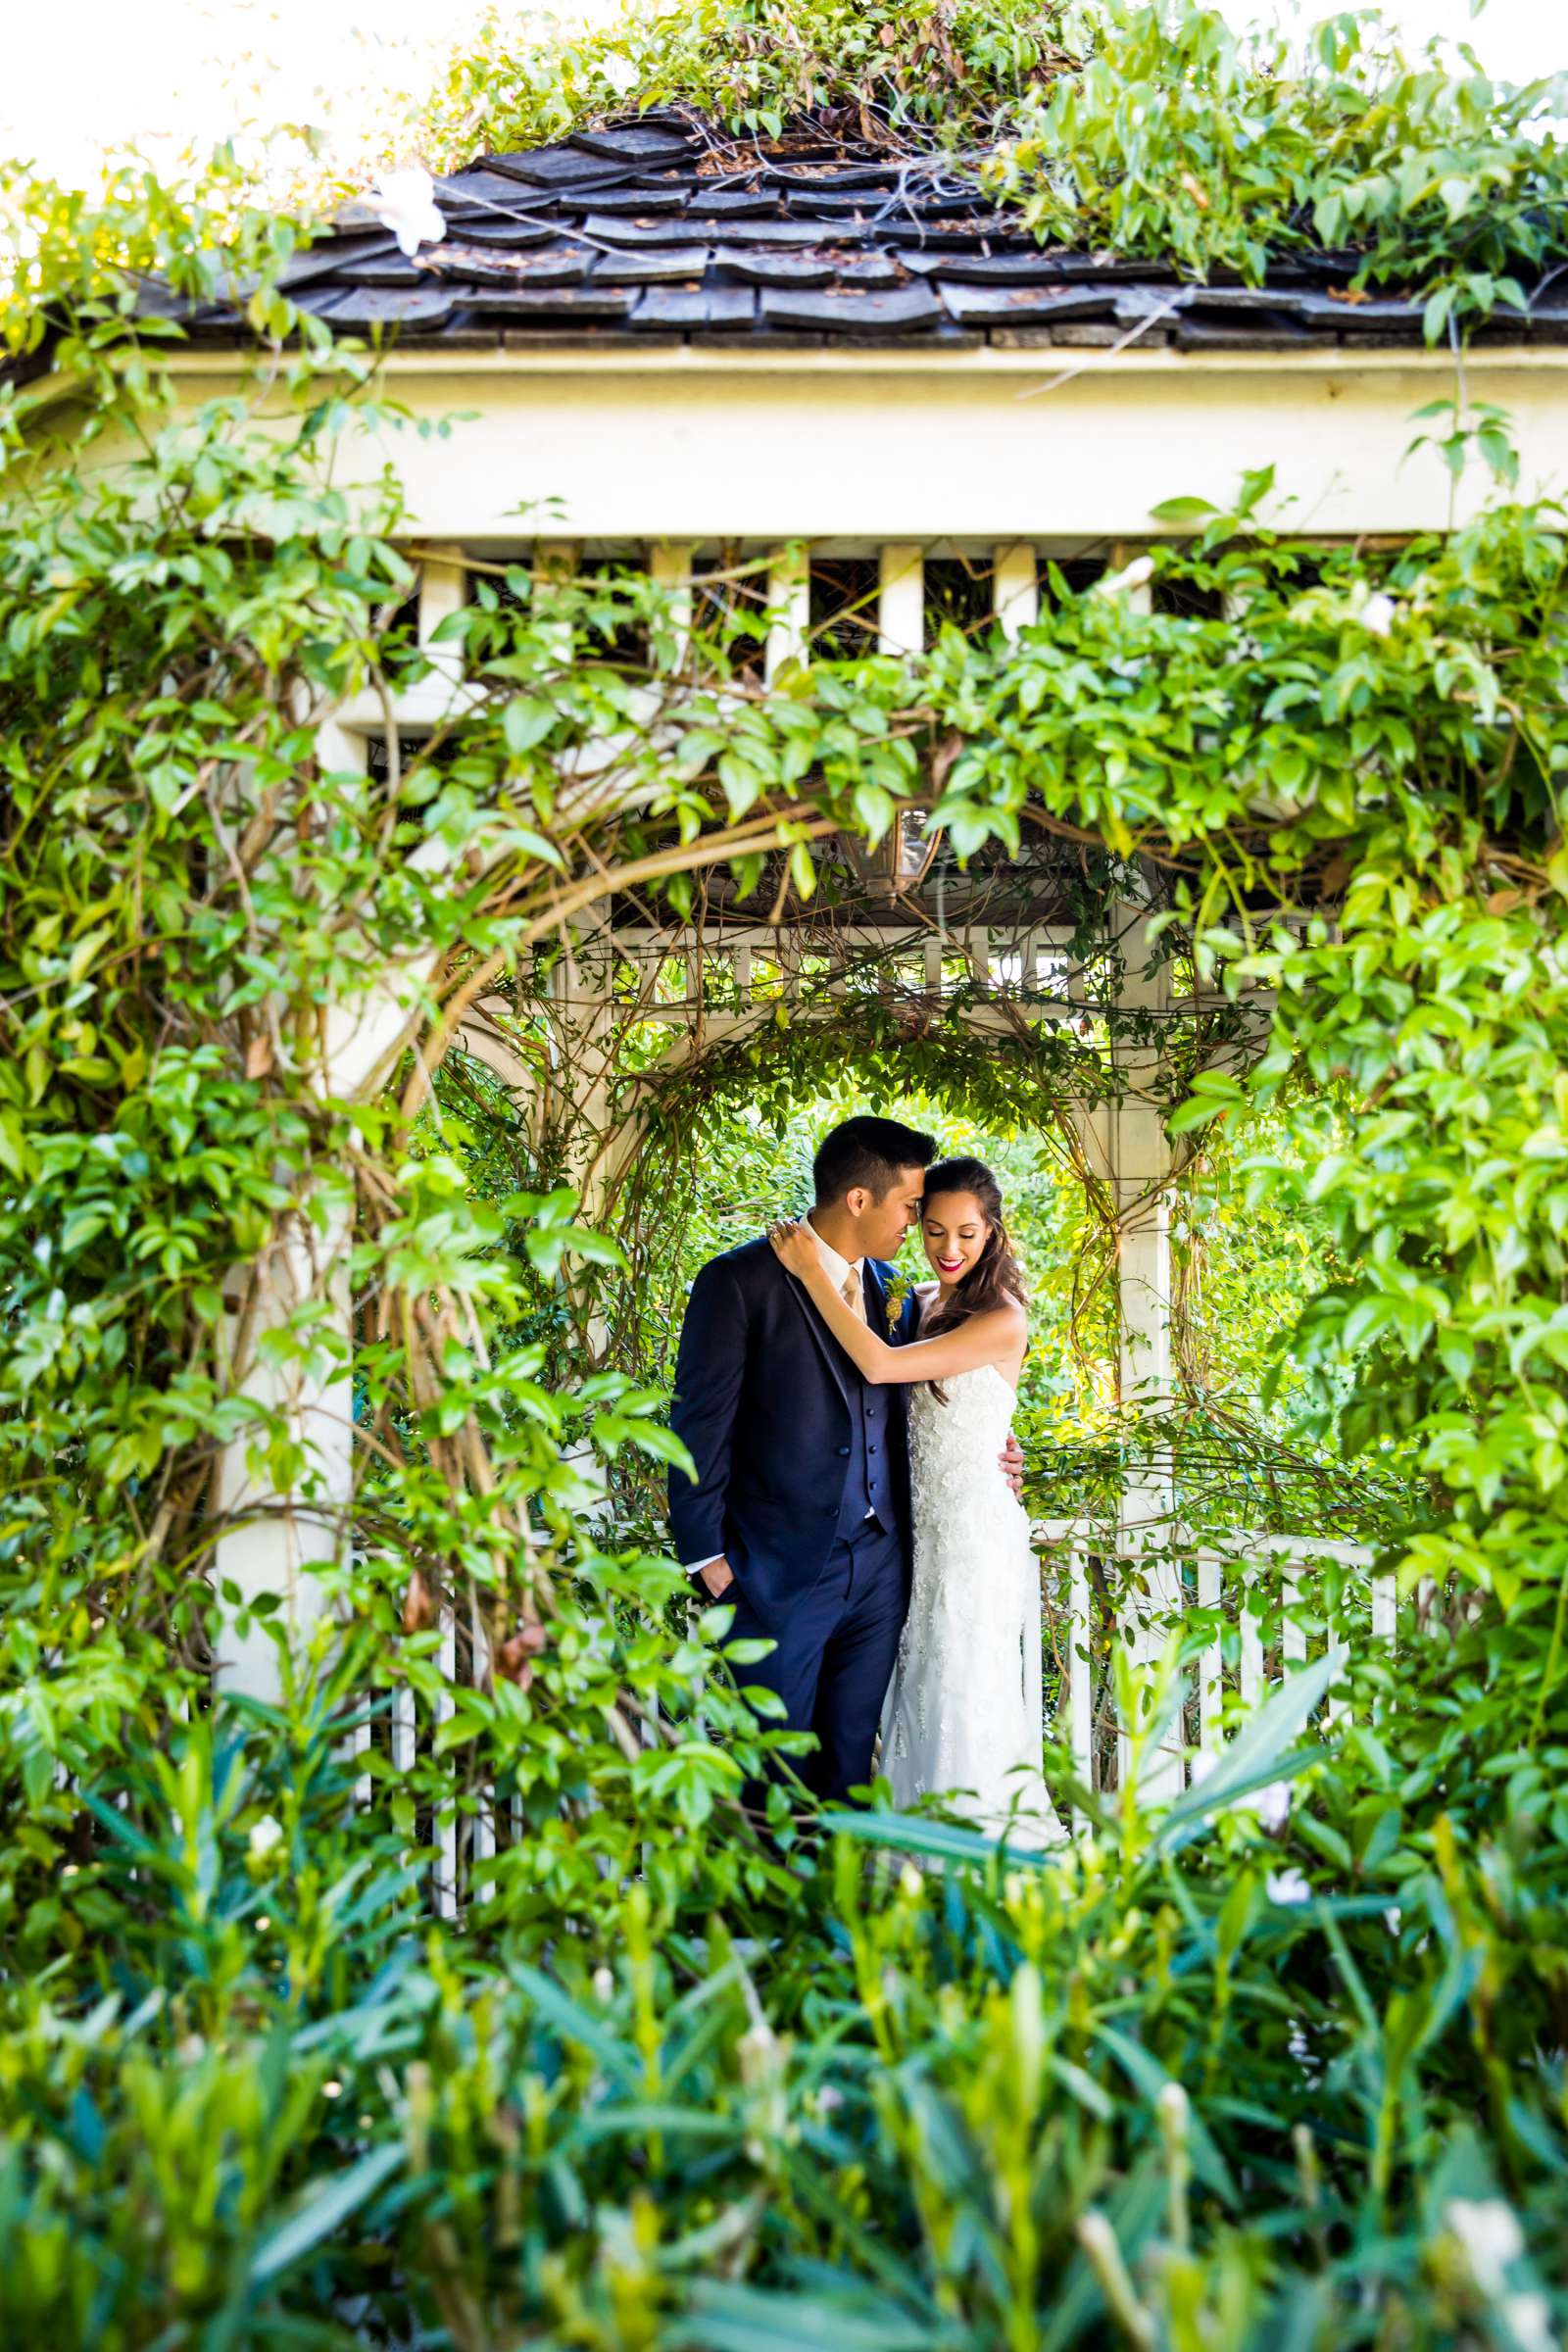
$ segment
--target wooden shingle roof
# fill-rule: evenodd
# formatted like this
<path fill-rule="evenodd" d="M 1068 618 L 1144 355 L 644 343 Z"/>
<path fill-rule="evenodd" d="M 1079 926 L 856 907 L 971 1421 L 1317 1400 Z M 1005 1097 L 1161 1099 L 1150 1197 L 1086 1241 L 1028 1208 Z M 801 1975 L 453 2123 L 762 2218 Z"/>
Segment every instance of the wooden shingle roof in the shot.
<path fill-rule="evenodd" d="M 522 153 L 487 156 L 434 183 L 447 233 L 406 259 L 368 200 L 344 207 L 328 233 L 292 262 L 282 282 L 291 299 L 343 332 L 457 346 L 669 339 L 713 345 L 1065 343 L 1210 350 L 1421 343 L 1420 300 L 1350 292 L 1357 255 L 1325 250 L 1281 266 L 1260 288 L 1225 281 L 1197 286 L 1158 265 L 1040 245 L 1021 218 L 943 154 L 902 157 L 797 125 L 776 141 L 735 141 L 685 116 L 666 114 L 610 125 Z M 1568 340 L 1568 282 L 1543 286 L 1527 315 L 1502 311 L 1490 333 L 1507 339 Z M 235 335 L 235 314 L 221 305 L 172 306 L 196 335 Z"/>

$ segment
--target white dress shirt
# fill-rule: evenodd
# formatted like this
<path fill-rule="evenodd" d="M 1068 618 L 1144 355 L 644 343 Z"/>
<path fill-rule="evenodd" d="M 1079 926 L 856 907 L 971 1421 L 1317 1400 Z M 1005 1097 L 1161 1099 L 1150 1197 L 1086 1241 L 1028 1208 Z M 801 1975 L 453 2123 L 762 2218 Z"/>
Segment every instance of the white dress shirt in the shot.
<path fill-rule="evenodd" d="M 863 1319 L 863 1298 L 864 1259 L 847 1260 L 807 1220 L 814 1240 L 818 1254 L 837 1292 L 843 1298 L 849 1277 L 854 1276 L 860 1300 L 860 1309 Z"/>
<path fill-rule="evenodd" d="M 847 1280 L 853 1273 L 859 1289 L 863 1308 L 864 1258 L 849 1261 L 824 1239 L 808 1217 L 807 1223 L 815 1242 L 819 1256 L 837 1292 L 843 1297 Z M 724 1554 L 714 1554 L 684 1565 L 688 1574 L 695 1575 Z"/>

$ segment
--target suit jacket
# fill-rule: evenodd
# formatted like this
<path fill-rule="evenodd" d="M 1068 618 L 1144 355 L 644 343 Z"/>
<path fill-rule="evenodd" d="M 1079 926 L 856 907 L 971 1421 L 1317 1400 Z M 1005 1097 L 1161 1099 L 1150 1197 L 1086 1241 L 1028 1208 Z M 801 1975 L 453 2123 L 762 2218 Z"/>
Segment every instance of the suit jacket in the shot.
<path fill-rule="evenodd" d="M 854 1363 L 833 1339 L 803 1285 L 785 1271 L 766 1238 L 745 1244 L 706 1263 L 694 1283 L 682 1329 L 670 1424 L 694 1458 L 696 1480 L 677 1467 L 669 1472 L 669 1511 L 677 1556 L 687 1564 L 724 1553 L 748 1600 L 763 1619 L 776 1619 L 821 1576 L 836 1538 L 854 1430 L 851 1409 L 865 1386 Z M 888 1385 L 887 1438 L 892 1509 L 909 1577 L 910 1534 L 906 1387 Z M 911 1291 L 890 1330 L 884 1290 L 894 1268 L 867 1260 L 864 1271 L 867 1323 L 893 1345 L 911 1337 L 917 1310 Z"/>

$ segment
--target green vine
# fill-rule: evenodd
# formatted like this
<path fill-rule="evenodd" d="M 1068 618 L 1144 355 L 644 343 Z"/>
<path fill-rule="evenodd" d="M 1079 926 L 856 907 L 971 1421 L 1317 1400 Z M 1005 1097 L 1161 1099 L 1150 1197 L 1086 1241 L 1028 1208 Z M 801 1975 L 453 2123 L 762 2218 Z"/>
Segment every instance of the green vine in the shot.
<path fill-rule="evenodd" d="M 418 119 L 417 139 L 433 161 L 454 169 L 478 145 L 506 153 L 629 110 L 678 106 L 710 120 L 716 143 L 826 133 L 864 140 L 1008 199 L 1043 241 L 1261 284 L 1271 267 L 1306 260 L 1349 306 L 1380 290 L 1420 300 L 1429 342 L 1525 305 L 1524 287 L 1568 260 L 1568 189 L 1561 77 L 1515 85 L 1492 80 L 1464 50 L 1453 67 L 1435 42 L 1414 59 L 1373 10 L 1326 20 L 1298 46 L 1277 30 L 1238 33 L 1219 11 L 1175 0 L 1100 0 L 1068 11 L 1022 0 L 982 9 L 949 0 L 922 11 L 823 0 L 709 0 L 702 8 L 660 15 L 631 11 L 585 35 L 520 38 L 511 20 L 493 12 Z"/>

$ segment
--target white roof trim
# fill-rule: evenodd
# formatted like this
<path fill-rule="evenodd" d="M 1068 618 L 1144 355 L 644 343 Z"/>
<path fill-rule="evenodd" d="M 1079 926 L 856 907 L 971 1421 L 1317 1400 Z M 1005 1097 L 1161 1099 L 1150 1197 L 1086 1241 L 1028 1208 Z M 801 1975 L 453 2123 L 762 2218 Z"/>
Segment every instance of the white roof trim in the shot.
<path fill-rule="evenodd" d="M 1454 360 L 1449 348 L 1295 345 L 1287 349 L 1183 352 L 1167 348 L 1119 350 L 1069 345 L 943 349 L 926 344 L 908 348 L 745 348 L 650 342 L 635 346 L 624 333 L 612 345 L 561 342 L 538 348 L 521 343 L 487 350 L 435 340 L 428 345 L 393 348 L 378 361 L 381 371 L 394 376 L 560 374 L 809 375 L 908 375 L 921 376 L 1110 373 L 1133 377 L 1163 374 L 1221 378 L 1237 374 L 1355 375 L 1411 372 L 1452 378 Z M 1467 370 L 1568 371 L 1568 345 L 1486 344 L 1466 353 Z M 167 355 L 172 375 L 234 375 L 236 349 L 187 349 Z"/>

